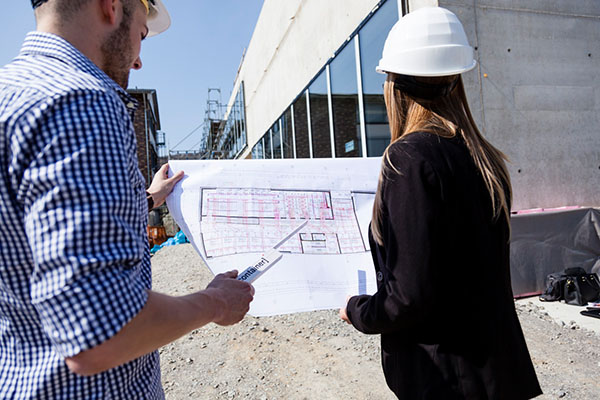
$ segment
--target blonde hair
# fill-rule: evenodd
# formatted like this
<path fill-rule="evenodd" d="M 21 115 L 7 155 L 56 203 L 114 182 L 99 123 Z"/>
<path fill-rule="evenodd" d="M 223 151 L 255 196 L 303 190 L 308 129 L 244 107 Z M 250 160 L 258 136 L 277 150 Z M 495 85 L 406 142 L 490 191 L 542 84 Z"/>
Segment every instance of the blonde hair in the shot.
<path fill-rule="evenodd" d="M 381 230 L 382 216 L 382 183 L 389 169 L 401 174 L 391 162 L 389 155 L 390 146 L 402 138 L 414 132 L 427 132 L 448 138 L 460 135 L 466 145 L 475 164 L 480 172 L 490 196 L 493 214 L 492 219 L 499 219 L 503 214 L 508 222 L 510 215 L 509 206 L 512 194 L 509 174 L 505 164 L 507 157 L 486 140 L 477 128 L 469 108 L 461 76 L 434 77 L 430 78 L 415 78 L 422 82 L 436 84 L 449 84 L 458 78 L 456 86 L 448 95 L 438 97 L 430 101 L 421 100 L 410 97 L 394 85 L 397 75 L 389 72 L 384 88 L 384 96 L 391 133 L 391 142 L 383 154 L 382 167 L 373 209 L 371 229 L 374 238 L 380 246 L 384 244 Z"/>

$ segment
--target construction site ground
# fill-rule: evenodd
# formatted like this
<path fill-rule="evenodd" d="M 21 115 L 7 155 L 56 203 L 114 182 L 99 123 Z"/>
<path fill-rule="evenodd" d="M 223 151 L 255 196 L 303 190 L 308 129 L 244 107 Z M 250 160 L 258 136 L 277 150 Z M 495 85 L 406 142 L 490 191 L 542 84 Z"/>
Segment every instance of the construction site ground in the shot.
<path fill-rule="evenodd" d="M 163 387 L 168 400 L 199 399 L 255 399 L 259 400 L 330 399 L 383 400 L 396 398 L 386 386 L 380 364 L 379 337 L 361 334 L 340 320 L 336 309 L 262 318 L 248 316 L 240 323 L 231 327 L 222 327 L 212 324 L 199 329 L 160 349 Z M 535 298 L 517 300 L 516 307 L 538 377 L 544 393 L 538 400 L 561 399 L 591 400 L 600 398 L 600 380 L 595 376 L 600 367 L 600 320 L 579 315 L 581 308 L 558 303 L 541 303 Z M 212 278 L 212 274 L 190 244 L 162 248 L 152 259 L 155 290 L 172 295 L 182 295 L 203 289 Z"/>

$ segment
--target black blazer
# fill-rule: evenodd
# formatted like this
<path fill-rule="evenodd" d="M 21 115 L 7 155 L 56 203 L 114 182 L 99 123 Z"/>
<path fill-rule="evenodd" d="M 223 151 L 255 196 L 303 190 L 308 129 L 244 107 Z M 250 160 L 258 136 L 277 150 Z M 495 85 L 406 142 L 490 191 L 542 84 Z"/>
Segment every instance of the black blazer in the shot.
<path fill-rule="evenodd" d="M 384 246 L 377 245 L 369 231 L 371 250 L 377 274 L 378 291 L 374 295 L 353 296 L 347 304 L 348 317 L 359 331 L 370 334 L 381 334 L 382 362 L 387 384 L 400 399 L 502 399 L 515 400 L 533 398 L 541 392 L 515 310 L 509 272 L 509 226 L 504 218 L 493 220 L 490 196 L 466 146 L 460 138 L 450 139 L 427 133 L 413 133 L 392 145 L 389 151 L 390 162 L 399 172 L 389 168 L 382 185 L 383 213 L 382 231 Z"/>

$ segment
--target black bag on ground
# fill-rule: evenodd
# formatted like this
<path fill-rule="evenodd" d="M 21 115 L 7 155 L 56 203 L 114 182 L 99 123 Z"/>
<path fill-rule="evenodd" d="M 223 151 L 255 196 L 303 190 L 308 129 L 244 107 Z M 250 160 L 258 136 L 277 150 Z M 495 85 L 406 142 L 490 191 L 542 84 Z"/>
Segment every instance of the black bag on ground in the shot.
<path fill-rule="evenodd" d="M 558 301 L 563 299 L 563 287 L 566 280 L 566 276 L 562 273 L 551 273 L 546 278 L 546 288 L 544 292 L 540 297 L 540 301 Z"/>
<path fill-rule="evenodd" d="M 540 297 L 540 301 L 552 301 L 565 300 L 566 303 L 580 306 L 599 299 L 600 297 L 600 286 L 597 275 L 593 273 L 587 273 L 582 267 L 566 268 L 563 272 L 550 274 L 546 279 L 546 290 Z"/>

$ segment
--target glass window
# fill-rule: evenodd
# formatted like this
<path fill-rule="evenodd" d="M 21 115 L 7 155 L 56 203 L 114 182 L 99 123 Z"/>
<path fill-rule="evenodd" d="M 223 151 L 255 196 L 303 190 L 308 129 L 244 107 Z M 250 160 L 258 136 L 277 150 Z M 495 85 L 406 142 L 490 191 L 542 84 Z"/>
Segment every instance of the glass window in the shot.
<path fill-rule="evenodd" d="M 258 142 L 255 147 L 256 151 L 256 156 L 255 158 L 259 159 L 263 159 L 265 158 L 264 149 L 264 140 L 261 138 Z"/>
<path fill-rule="evenodd" d="M 293 149 L 293 133 L 292 129 L 291 106 L 284 113 L 281 119 L 282 128 L 283 150 L 283 158 L 294 158 Z"/>
<path fill-rule="evenodd" d="M 270 128 L 264 136 L 264 149 L 265 159 L 272 159 L 273 157 L 272 152 L 271 135 L 271 131 Z"/>
<path fill-rule="evenodd" d="M 239 91 L 236 96 L 237 112 L 237 127 L 238 135 L 237 152 L 241 151 L 247 144 L 244 123 L 244 86 L 242 81 Z"/>
<path fill-rule="evenodd" d="M 358 97 L 356 69 L 355 46 L 353 41 L 350 41 L 331 63 L 330 67 L 331 83 L 332 105 L 334 128 L 334 140 L 336 157 L 362 157 L 361 144 L 360 123 Z"/>
<path fill-rule="evenodd" d="M 390 141 L 389 126 L 383 98 L 383 85 L 386 75 L 377 73 L 375 69 L 381 57 L 385 40 L 389 31 L 398 19 L 398 2 L 394 0 L 388 0 L 380 7 L 359 33 L 361 64 L 366 131 L 368 156 L 381 156 Z"/>
<path fill-rule="evenodd" d="M 279 121 L 276 121 L 272 128 L 271 129 L 272 134 L 273 152 L 273 158 L 283 158 L 282 155 L 281 141 L 280 132 Z"/>
<path fill-rule="evenodd" d="M 308 138 L 308 123 L 306 99 L 305 93 L 303 93 L 295 102 L 293 106 L 296 147 L 296 154 L 297 158 L 310 158 L 309 142 Z"/>
<path fill-rule="evenodd" d="M 240 124 L 241 116 L 239 110 L 240 105 L 239 102 L 239 94 L 238 94 L 235 101 L 234 116 L 234 129 L 233 129 L 235 133 L 233 146 L 234 152 L 236 155 L 238 151 L 241 150 L 241 135 Z"/>
<path fill-rule="evenodd" d="M 331 145 L 329 119 L 328 106 L 328 93 L 327 86 L 326 69 L 324 69 L 317 77 L 309 87 L 310 109 L 310 113 L 312 140 L 313 158 L 331 158 Z"/>
<path fill-rule="evenodd" d="M 237 140 L 237 129 L 236 131 L 237 123 L 237 115 L 236 110 L 237 108 L 235 102 L 228 118 L 229 133 L 228 140 L 230 144 L 230 148 L 231 152 L 235 152 L 236 148 Z"/>

